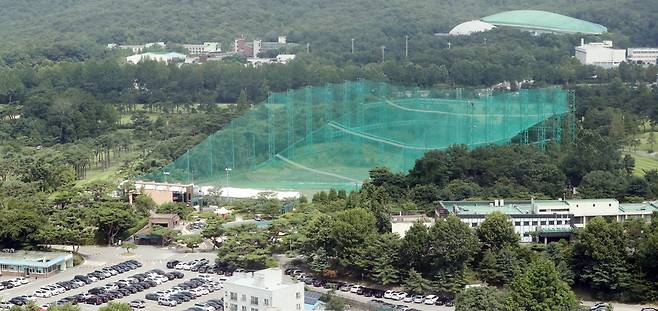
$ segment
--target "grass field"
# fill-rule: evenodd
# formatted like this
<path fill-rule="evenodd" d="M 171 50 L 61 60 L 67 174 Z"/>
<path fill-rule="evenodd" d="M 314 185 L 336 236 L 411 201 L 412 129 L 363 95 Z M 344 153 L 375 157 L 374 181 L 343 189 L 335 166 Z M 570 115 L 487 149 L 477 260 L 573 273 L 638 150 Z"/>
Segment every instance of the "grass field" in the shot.
<path fill-rule="evenodd" d="M 639 143 L 636 152 L 625 152 L 626 154 L 630 154 L 635 160 L 635 167 L 634 174 L 639 176 L 643 176 L 645 171 L 653 169 L 658 169 L 658 156 L 655 156 L 648 153 L 648 151 L 658 149 L 658 143 L 656 143 L 652 146 L 648 142 L 649 132 L 635 135 L 635 139 L 639 139 Z M 654 132 L 655 138 L 658 142 L 658 132 Z"/>
<path fill-rule="evenodd" d="M 642 155 L 636 154 L 631 153 L 631 155 L 635 160 L 635 165 L 634 174 L 638 176 L 643 176 L 645 171 L 653 169 L 658 169 L 658 158 L 649 156 Z"/>

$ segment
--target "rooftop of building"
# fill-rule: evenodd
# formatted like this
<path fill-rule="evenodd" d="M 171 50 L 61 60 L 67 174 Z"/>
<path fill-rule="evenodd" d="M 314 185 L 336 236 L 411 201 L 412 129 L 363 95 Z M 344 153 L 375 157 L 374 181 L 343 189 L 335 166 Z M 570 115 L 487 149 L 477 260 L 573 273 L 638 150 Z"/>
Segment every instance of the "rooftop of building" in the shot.
<path fill-rule="evenodd" d="M 0 253 L 0 264 L 5 265 L 25 265 L 42 267 L 46 267 L 63 261 L 67 259 L 71 259 L 72 257 L 71 253 L 59 252 L 49 252 L 27 251 L 17 251 L 13 253 Z"/>
<path fill-rule="evenodd" d="M 506 200 L 461 201 L 440 201 L 442 207 L 447 209 L 452 213 L 464 215 L 486 215 L 496 212 L 500 212 L 509 215 L 534 214 L 534 207 L 540 208 L 544 207 L 557 208 L 576 208 L 580 205 L 581 207 L 592 204 L 618 202 L 614 199 L 582 199 L 560 200 Z M 620 214 L 649 213 L 654 212 L 658 212 L 658 201 L 650 201 L 652 202 L 632 203 L 619 203 L 618 208 Z M 614 207 L 616 205 L 609 205 Z"/>
<path fill-rule="evenodd" d="M 226 283 L 246 287 L 271 290 L 284 289 L 296 283 L 283 277 L 283 270 L 276 268 L 271 268 L 252 272 L 254 273 L 243 273 L 237 274 L 230 278 Z"/>
<path fill-rule="evenodd" d="M 553 32 L 570 33 L 599 34 L 607 32 L 607 28 L 602 25 L 551 12 L 535 10 L 512 10 L 498 13 L 482 18 L 482 21 L 498 26 L 505 26 L 527 28 Z"/>

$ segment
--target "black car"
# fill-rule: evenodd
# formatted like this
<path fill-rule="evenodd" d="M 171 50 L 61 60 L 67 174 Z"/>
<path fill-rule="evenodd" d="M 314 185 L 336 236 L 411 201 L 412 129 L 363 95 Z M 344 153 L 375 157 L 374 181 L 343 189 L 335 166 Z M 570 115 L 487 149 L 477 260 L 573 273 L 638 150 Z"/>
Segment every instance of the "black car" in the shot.
<path fill-rule="evenodd" d="M 22 297 L 15 297 L 8 301 L 8 302 L 15 305 L 21 306 L 27 304 L 28 300 L 26 298 Z"/>
<path fill-rule="evenodd" d="M 136 286 L 133 285 L 129 286 L 123 289 L 127 290 L 132 294 L 134 294 L 140 291 Z"/>
<path fill-rule="evenodd" d="M 373 290 L 369 288 L 363 288 L 363 296 L 368 297 L 372 297 L 373 295 Z"/>
<path fill-rule="evenodd" d="M 155 293 L 148 293 L 150 294 L 146 294 L 145 299 L 150 300 L 157 301 L 160 297 L 161 296 Z"/>
<path fill-rule="evenodd" d="M 86 304 L 99 305 L 100 305 L 105 302 L 98 296 L 93 296 L 88 298 L 85 301 Z"/>
<path fill-rule="evenodd" d="M 173 260 L 168 262 L 167 261 L 166 266 L 167 268 L 172 269 L 179 263 L 181 262 L 177 260 Z"/>
<path fill-rule="evenodd" d="M 14 288 L 14 287 L 13 283 L 12 283 L 8 281 L 5 281 L 0 283 L 1 284 L 3 285 L 5 289 L 9 289 Z"/>
<path fill-rule="evenodd" d="M 170 280 L 172 280 L 176 278 L 176 276 L 172 273 L 166 273 L 165 276 L 166 277 Z"/>
<path fill-rule="evenodd" d="M 170 274 L 174 275 L 177 279 L 180 279 L 184 277 L 184 274 L 178 271 L 172 271 Z"/>
<path fill-rule="evenodd" d="M 372 296 L 374 296 L 376 298 L 383 298 L 384 295 L 384 291 L 380 290 L 373 290 L 373 292 Z"/>
<path fill-rule="evenodd" d="M 97 288 L 93 288 L 88 290 L 89 295 L 90 294 L 97 295 L 106 293 L 106 290 L 104 288 L 98 287 Z"/>
<path fill-rule="evenodd" d="M 76 275 L 74 278 L 74 279 L 79 280 L 86 283 L 86 284 L 90 284 L 94 282 L 88 277 L 83 275 Z"/>

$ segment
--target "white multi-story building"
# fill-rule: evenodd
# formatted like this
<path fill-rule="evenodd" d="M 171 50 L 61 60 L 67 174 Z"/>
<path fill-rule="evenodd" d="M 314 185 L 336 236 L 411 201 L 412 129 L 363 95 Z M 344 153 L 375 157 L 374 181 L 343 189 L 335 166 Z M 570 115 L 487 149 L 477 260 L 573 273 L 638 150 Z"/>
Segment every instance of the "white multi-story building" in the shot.
<path fill-rule="evenodd" d="M 658 48 L 627 48 L 627 57 L 628 61 L 632 63 L 647 64 L 651 64 L 655 65 L 658 61 Z"/>
<path fill-rule="evenodd" d="M 605 41 L 585 44 L 583 39 L 580 44 L 582 45 L 575 47 L 575 57 L 583 64 L 588 65 L 592 65 L 604 68 L 612 68 L 617 67 L 626 60 L 626 50 L 622 49 L 613 49 L 613 41 Z"/>
<path fill-rule="evenodd" d="M 602 217 L 621 222 L 635 218 L 650 220 L 653 212 L 658 210 L 657 202 L 633 203 L 620 203 L 615 199 L 586 199 L 564 200 L 524 200 L 506 201 L 501 199 L 490 201 L 441 201 L 437 210 L 437 214 L 442 214 L 452 213 L 473 228 L 477 228 L 485 220 L 486 216 L 494 212 L 500 212 L 510 217 L 513 223 L 515 231 L 519 235 L 522 242 L 532 242 L 533 238 L 544 241 L 553 238 L 569 237 L 573 229 L 583 227 L 595 217 Z"/>
<path fill-rule="evenodd" d="M 172 62 L 176 62 L 180 61 L 181 62 L 185 61 L 186 57 L 185 55 L 178 53 L 171 52 L 169 53 L 163 53 L 149 52 L 151 53 L 146 53 L 133 55 L 126 58 L 126 62 L 134 64 L 140 63 L 140 62 L 149 60 L 150 61 L 162 62 L 167 63 Z"/>
<path fill-rule="evenodd" d="M 182 44 L 183 47 L 187 50 L 190 55 L 199 55 L 217 52 L 221 52 L 220 43 L 218 42 L 205 42 L 202 44 Z"/>
<path fill-rule="evenodd" d="M 304 283 L 285 280 L 281 269 L 266 269 L 250 273 L 244 273 L 235 275 L 224 283 L 224 290 L 225 294 L 224 301 L 225 310 L 230 311 L 295 311 L 304 309 Z"/>
<path fill-rule="evenodd" d="M 166 44 L 163 42 L 155 42 L 153 43 L 149 43 L 138 45 L 121 45 L 113 43 L 107 45 L 108 50 L 109 49 L 114 49 L 116 48 L 121 49 L 125 49 L 130 50 L 134 53 L 139 53 L 145 50 L 145 49 L 154 47 L 165 48 Z"/>

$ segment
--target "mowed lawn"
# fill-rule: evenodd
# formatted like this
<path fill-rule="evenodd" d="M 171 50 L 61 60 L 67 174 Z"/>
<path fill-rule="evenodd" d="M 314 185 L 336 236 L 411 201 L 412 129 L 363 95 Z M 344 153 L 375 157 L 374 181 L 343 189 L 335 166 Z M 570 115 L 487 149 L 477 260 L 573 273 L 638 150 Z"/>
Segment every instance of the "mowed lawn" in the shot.
<path fill-rule="evenodd" d="M 645 156 L 636 154 L 631 154 L 635 160 L 634 174 L 638 176 L 644 176 L 644 172 L 653 169 L 658 169 L 658 159 L 649 156 Z"/>

